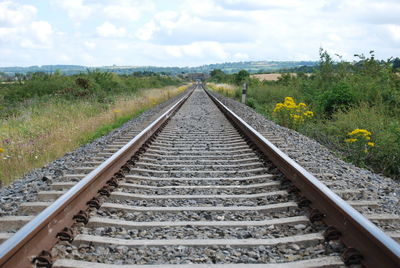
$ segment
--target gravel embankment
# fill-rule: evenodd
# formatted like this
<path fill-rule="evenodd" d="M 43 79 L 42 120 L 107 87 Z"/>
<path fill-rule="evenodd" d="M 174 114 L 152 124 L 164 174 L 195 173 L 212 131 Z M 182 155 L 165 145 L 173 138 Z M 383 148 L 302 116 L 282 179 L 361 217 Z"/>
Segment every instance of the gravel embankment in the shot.
<path fill-rule="evenodd" d="M 0 216 L 11 215 L 15 215 L 18 208 L 21 203 L 35 200 L 36 196 L 39 191 L 49 190 L 49 185 L 53 182 L 61 181 L 64 174 L 72 170 L 86 161 L 94 154 L 102 150 L 106 145 L 110 144 L 117 138 L 130 131 L 137 131 L 142 129 L 146 123 L 148 124 L 164 111 L 182 95 L 178 95 L 165 102 L 154 107 L 126 123 L 121 127 L 100 138 L 73 151 L 66 154 L 62 157 L 50 163 L 43 167 L 31 171 L 21 178 L 16 180 L 12 184 L 0 189 Z M 44 176 L 51 178 L 50 180 L 43 179 Z"/>
<path fill-rule="evenodd" d="M 259 114 L 249 107 L 234 100 L 213 92 L 213 94 L 228 107 L 258 131 L 263 133 L 267 132 L 278 136 L 284 140 L 288 146 L 296 149 L 302 153 L 297 152 L 288 155 L 296 161 L 304 161 L 316 163 L 316 166 L 322 166 L 318 171 L 329 173 L 333 175 L 335 179 L 343 188 L 364 190 L 368 194 L 370 199 L 380 200 L 382 208 L 380 209 L 388 213 L 400 214 L 400 183 L 394 180 L 372 172 L 368 170 L 357 167 L 334 156 L 330 150 L 317 142 L 293 130 L 278 125 Z M 308 170 L 313 173 L 311 168 Z"/>

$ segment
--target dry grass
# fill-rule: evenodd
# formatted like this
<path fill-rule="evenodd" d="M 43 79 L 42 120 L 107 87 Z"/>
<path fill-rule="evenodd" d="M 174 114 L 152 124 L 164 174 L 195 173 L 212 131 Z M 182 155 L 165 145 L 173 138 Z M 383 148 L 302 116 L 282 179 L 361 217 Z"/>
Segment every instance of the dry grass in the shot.
<path fill-rule="evenodd" d="M 207 86 L 213 90 L 218 92 L 226 96 L 230 97 L 234 97 L 237 89 L 238 88 L 230 84 L 216 83 L 207 83 Z"/>
<path fill-rule="evenodd" d="M 187 86 L 180 87 L 170 87 L 159 89 L 146 89 L 133 96 L 127 96 L 117 99 L 114 105 L 108 107 L 101 104 L 81 101 L 73 103 L 61 102 L 52 102 L 42 105 L 33 106 L 23 112 L 21 116 L 0 121 L 0 182 L 7 184 L 31 170 L 42 166 L 51 161 L 80 146 L 83 139 L 105 124 L 109 124 L 124 116 L 133 116 L 144 110 L 154 106 L 176 95 L 185 90 Z"/>

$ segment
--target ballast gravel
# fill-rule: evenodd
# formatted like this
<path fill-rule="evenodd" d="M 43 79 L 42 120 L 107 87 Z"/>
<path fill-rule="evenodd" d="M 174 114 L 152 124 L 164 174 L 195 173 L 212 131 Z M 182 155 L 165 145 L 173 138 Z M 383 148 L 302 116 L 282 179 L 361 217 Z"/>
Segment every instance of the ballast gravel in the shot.
<path fill-rule="evenodd" d="M 255 211 L 248 211 L 230 212 L 220 211 L 216 212 L 210 211 L 182 211 L 178 213 L 170 212 L 153 212 L 149 211 L 145 212 L 129 212 L 122 210 L 108 209 L 101 209 L 96 213 L 100 216 L 115 219 L 128 221 L 141 222 L 166 221 L 251 221 L 270 220 L 276 218 L 281 218 L 299 216 L 299 212 L 295 210 L 291 210 L 278 212 L 270 212 L 266 213 Z"/>
<path fill-rule="evenodd" d="M 239 247 L 221 246 L 201 247 L 179 246 L 163 246 L 159 247 L 147 246 L 132 248 L 125 246 L 117 246 L 111 245 L 106 247 L 102 246 L 97 247 L 90 244 L 81 244 L 78 246 L 70 245 L 58 246 L 53 255 L 60 251 L 59 256 L 64 258 L 113 264 L 180 264 L 203 263 L 211 264 L 218 263 L 275 263 L 309 259 L 328 256 L 340 256 L 335 247 L 328 245 L 319 244 L 314 246 L 305 246 L 298 244 L 270 246 L 261 246 Z"/>
<path fill-rule="evenodd" d="M 180 227 L 155 227 L 143 229 L 127 229 L 120 227 L 112 227 L 84 228 L 81 230 L 81 234 L 101 236 L 122 239 L 139 239 L 143 240 L 162 239 L 248 239 L 252 238 L 257 239 L 269 239 L 290 236 L 314 233 L 323 231 L 323 228 L 319 228 L 315 225 L 296 224 L 298 225 L 288 225 L 274 226 L 276 225 L 262 226 L 234 227 L 212 227 L 208 226 L 202 227 L 189 225 Z"/>

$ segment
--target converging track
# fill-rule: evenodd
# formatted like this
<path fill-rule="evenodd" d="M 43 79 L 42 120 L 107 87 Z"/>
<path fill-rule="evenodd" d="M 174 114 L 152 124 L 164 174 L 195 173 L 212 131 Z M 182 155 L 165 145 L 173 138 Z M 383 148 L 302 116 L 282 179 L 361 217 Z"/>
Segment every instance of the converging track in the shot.
<path fill-rule="evenodd" d="M 337 189 L 331 190 L 283 153 L 206 91 L 202 85 L 196 84 L 173 106 L 144 130 L 116 140 L 107 150 L 100 152 L 73 173 L 64 175 L 65 180 L 51 184 L 51 191 L 39 192 L 37 202 L 22 204 L 21 215 L 0 218 L 0 239 L 7 240 L 0 247 L 0 267 L 148 267 L 172 267 L 176 264 L 192 264 L 191 267 L 338 267 L 349 265 L 364 265 L 370 267 L 400 267 L 400 245 L 388 236 L 395 236 L 400 222 L 397 216 L 369 214 L 371 220 L 382 219 L 380 229 L 359 213 L 375 206 L 374 200 L 356 200 L 349 190 Z M 272 141 L 277 138 L 265 136 Z M 20 228 L 16 235 L 10 236 Z"/>

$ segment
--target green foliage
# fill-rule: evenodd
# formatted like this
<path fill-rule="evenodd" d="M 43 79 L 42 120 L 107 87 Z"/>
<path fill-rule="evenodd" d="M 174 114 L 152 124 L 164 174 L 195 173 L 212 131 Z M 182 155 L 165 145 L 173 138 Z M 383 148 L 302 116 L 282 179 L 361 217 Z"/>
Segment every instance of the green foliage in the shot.
<path fill-rule="evenodd" d="M 320 93 L 317 100 L 317 104 L 318 110 L 328 116 L 331 116 L 333 112 L 339 109 L 347 109 L 354 103 L 355 99 L 353 94 L 350 89 L 349 85 L 343 82 L 339 82 L 341 83 L 334 84 L 331 88 Z"/>
<path fill-rule="evenodd" d="M 243 83 L 248 81 L 250 77 L 250 73 L 249 72 L 245 70 L 243 70 L 239 71 L 236 75 L 235 73 L 234 80 L 237 85 L 239 85 L 243 84 Z"/>
<path fill-rule="evenodd" d="M 225 74 L 222 70 L 218 69 L 214 69 L 214 70 L 210 72 L 211 78 L 210 80 L 214 82 L 220 83 L 224 82 L 228 79 L 228 75 Z"/>
<path fill-rule="evenodd" d="M 247 99 L 247 105 L 252 108 L 255 109 L 256 107 L 256 100 L 253 98 L 251 97 Z"/>
<path fill-rule="evenodd" d="M 394 72 L 399 71 L 400 71 L 400 58 L 396 57 L 392 62 L 392 68 Z"/>
<path fill-rule="evenodd" d="M 116 96 L 124 94 L 132 94 L 143 88 L 158 88 L 170 85 L 176 85 L 180 83 L 180 80 L 167 76 L 156 75 L 146 76 L 137 76 L 119 75 L 108 72 L 92 71 L 88 70 L 87 74 L 82 74 L 70 76 L 64 76 L 57 72 L 53 74 L 48 74 L 40 72 L 30 74 L 21 79 L 21 83 L 7 84 L 1 85 L 0 90 L 0 119 L 12 115 L 18 115 L 19 105 L 28 105 L 33 102 L 44 102 L 49 99 L 57 98 L 63 100 L 85 99 L 102 103 L 112 103 Z"/>
<path fill-rule="evenodd" d="M 291 74 L 289 73 L 285 73 L 281 75 L 278 79 L 277 83 L 287 86 L 288 86 L 291 80 Z"/>
<path fill-rule="evenodd" d="M 331 56 L 321 48 L 319 65 L 314 73 L 310 75 L 298 74 L 294 76 L 283 74 L 277 82 L 267 81 L 262 82 L 251 78 L 247 81 L 249 85 L 248 92 L 248 105 L 272 120 L 278 121 L 279 117 L 272 115 L 277 103 L 281 103 L 285 97 L 291 96 L 298 102 L 303 102 L 308 104 L 310 110 L 315 112 L 313 119 L 295 126 L 296 130 L 317 140 L 326 146 L 340 153 L 344 159 L 364 167 L 370 168 L 385 175 L 395 178 L 400 179 L 400 83 L 399 66 L 400 59 L 383 61 L 375 59 L 374 51 L 370 51 L 368 56 L 356 55 L 357 60 L 353 62 L 334 62 Z M 348 138 L 348 133 L 355 129 L 366 129 L 372 133 L 371 140 L 374 146 L 359 142 L 351 143 L 344 141 Z M 224 83 L 236 83 L 234 75 L 226 75 Z"/>

